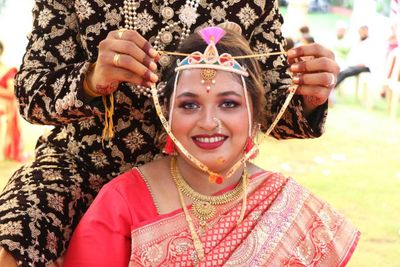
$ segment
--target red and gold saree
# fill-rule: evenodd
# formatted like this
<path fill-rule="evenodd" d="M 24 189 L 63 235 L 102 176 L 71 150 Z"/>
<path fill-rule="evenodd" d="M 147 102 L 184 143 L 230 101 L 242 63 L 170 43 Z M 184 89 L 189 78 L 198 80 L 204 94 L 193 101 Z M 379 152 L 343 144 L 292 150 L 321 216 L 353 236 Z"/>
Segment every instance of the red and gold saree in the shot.
<path fill-rule="evenodd" d="M 199 262 L 196 256 L 192 238 L 182 208 L 167 214 L 159 215 L 145 179 L 136 168 L 128 172 L 119 176 L 104 186 L 80 222 L 73 235 L 64 262 L 64 267 L 119 266 L 243 266 L 343 266 L 348 262 L 357 244 L 359 233 L 346 219 L 337 213 L 327 204 L 320 200 L 294 181 L 276 173 L 264 172 L 253 175 L 250 179 L 246 213 L 243 221 L 237 225 L 242 203 L 240 200 L 218 207 L 217 214 L 199 235 L 205 249 L 205 259 Z"/>
<path fill-rule="evenodd" d="M 131 232 L 131 251 L 130 266 L 290 266 L 345 266 L 352 254 L 359 238 L 359 232 L 342 216 L 336 212 L 326 203 L 318 199 L 299 184 L 276 173 L 263 172 L 252 176 L 251 180 L 245 219 L 237 226 L 237 220 L 240 214 L 241 202 L 231 203 L 220 207 L 216 218 L 209 223 L 203 233 L 199 235 L 204 247 L 206 255 L 204 261 L 198 262 L 191 237 L 185 217 L 182 211 L 176 212 L 167 217 L 157 218 L 152 222 L 136 229 Z"/>

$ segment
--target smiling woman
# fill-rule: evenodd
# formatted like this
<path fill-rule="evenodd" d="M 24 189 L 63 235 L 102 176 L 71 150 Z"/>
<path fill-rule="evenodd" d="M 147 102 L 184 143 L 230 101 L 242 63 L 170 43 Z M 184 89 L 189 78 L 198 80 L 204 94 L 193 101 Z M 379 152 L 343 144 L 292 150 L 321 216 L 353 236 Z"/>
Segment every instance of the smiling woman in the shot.
<path fill-rule="evenodd" d="M 180 52 L 190 53 L 185 59 L 177 61 L 175 66 L 171 67 L 171 75 L 164 89 L 167 120 L 162 113 L 157 94 L 157 88 L 152 88 L 153 99 L 158 113 L 168 135 L 168 155 L 127 172 L 110 182 L 102 189 L 74 232 L 63 266 L 158 266 L 169 265 L 192 266 L 196 265 L 213 266 L 251 266 L 255 262 L 260 266 L 345 266 L 350 258 L 359 238 L 359 232 L 343 217 L 294 181 L 279 174 L 266 171 L 247 161 L 256 148 L 252 140 L 265 105 L 258 75 L 258 62 L 254 57 L 235 61 L 234 57 L 252 54 L 248 44 L 238 33 L 218 27 L 203 29 L 189 37 L 182 45 Z"/>

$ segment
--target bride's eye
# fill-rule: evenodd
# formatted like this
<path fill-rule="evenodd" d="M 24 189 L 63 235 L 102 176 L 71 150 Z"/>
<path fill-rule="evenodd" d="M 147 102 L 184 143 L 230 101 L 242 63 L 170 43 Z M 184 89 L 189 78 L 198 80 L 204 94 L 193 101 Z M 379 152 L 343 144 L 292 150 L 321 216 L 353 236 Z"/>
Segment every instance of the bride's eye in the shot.
<path fill-rule="evenodd" d="M 224 100 L 222 104 L 220 106 L 224 108 L 234 108 L 240 105 L 238 102 L 231 100 Z"/>
<path fill-rule="evenodd" d="M 180 108 L 187 109 L 189 110 L 199 108 L 199 105 L 197 103 L 193 102 L 184 102 L 180 104 L 179 107 Z"/>

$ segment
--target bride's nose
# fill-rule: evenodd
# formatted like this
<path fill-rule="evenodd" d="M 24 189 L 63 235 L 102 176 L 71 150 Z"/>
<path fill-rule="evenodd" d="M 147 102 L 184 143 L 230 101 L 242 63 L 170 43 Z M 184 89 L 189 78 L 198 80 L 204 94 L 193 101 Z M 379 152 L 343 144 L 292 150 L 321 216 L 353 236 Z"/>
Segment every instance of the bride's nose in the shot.
<path fill-rule="evenodd" d="M 217 128 L 219 127 L 219 120 L 216 120 L 217 115 L 216 114 L 215 110 L 210 108 L 211 109 L 206 109 L 203 113 L 198 123 L 199 127 L 207 131 L 213 131 Z"/>

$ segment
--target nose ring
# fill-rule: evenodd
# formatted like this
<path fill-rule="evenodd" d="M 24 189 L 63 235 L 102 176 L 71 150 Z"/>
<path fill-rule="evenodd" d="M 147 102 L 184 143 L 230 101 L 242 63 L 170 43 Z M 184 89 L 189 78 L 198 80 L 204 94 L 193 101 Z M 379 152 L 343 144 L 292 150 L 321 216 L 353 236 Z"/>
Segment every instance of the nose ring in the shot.
<path fill-rule="evenodd" d="M 221 120 L 215 117 L 213 119 L 216 123 L 217 133 L 221 134 L 222 132 L 222 124 Z"/>

